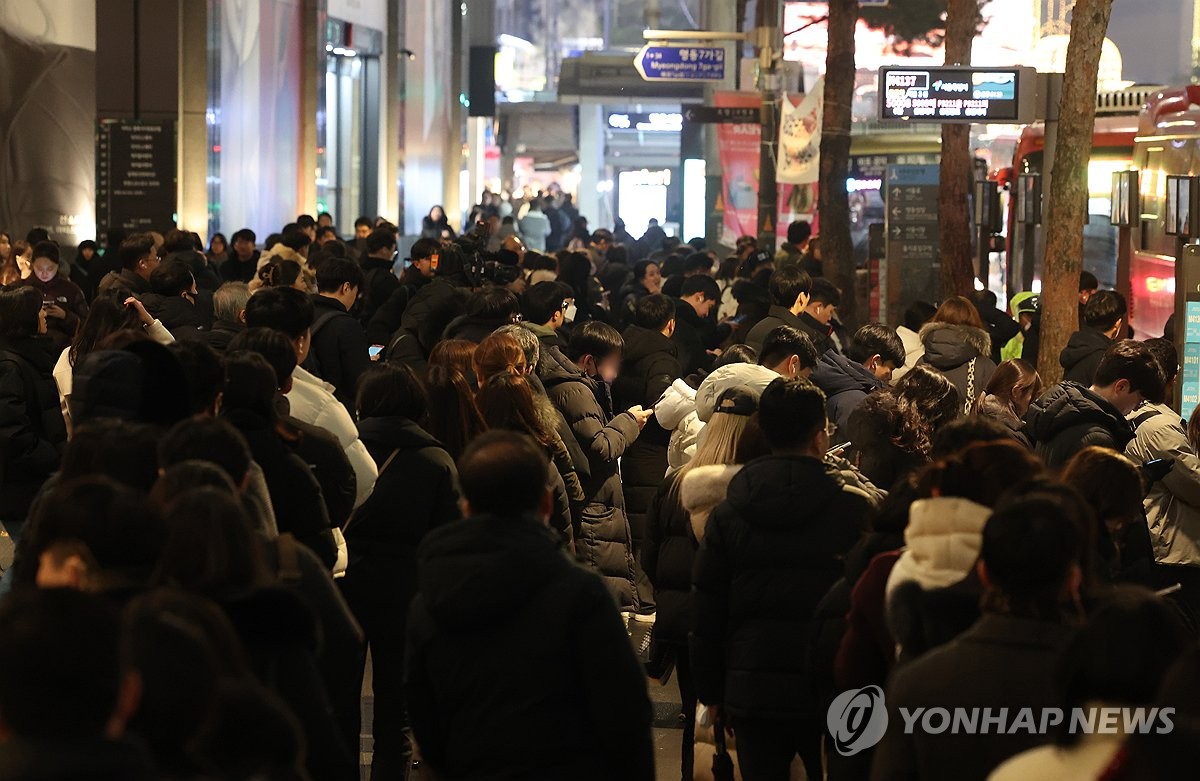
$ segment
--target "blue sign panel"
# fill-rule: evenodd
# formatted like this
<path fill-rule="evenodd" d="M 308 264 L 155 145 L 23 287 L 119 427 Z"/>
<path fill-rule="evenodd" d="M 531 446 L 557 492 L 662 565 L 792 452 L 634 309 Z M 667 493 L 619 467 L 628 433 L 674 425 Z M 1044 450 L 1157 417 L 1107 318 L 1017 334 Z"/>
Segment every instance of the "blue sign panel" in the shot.
<path fill-rule="evenodd" d="M 726 48 L 719 46 L 689 46 L 647 45 L 640 50 L 635 61 L 635 67 L 646 81 L 724 81 Z"/>

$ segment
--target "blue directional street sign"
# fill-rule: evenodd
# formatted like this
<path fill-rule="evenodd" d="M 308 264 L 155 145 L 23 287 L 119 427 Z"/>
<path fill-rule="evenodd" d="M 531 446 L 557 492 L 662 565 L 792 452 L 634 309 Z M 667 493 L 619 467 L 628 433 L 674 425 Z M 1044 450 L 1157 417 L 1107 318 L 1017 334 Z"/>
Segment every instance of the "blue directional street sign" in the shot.
<path fill-rule="evenodd" d="M 724 81 L 726 49 L 722 46 L 662 45 L 646 45 L 639 52 L 635 60 L 635 67 L 645 81 Z"/>

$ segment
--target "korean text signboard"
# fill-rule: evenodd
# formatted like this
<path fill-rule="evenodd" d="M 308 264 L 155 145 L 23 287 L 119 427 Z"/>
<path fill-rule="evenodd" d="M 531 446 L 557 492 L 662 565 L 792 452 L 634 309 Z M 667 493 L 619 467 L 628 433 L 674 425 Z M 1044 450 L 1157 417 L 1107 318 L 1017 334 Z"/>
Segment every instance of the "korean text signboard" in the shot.
<path fill-rule="evenodd" d="M 154 230 L 161 230 L 174 224 L 176 205 L 176 184 L 175 179 L 176 141 L 173 121 L 159 122 L 118 119 L 105 119 L 100 121 L 97 140 L 97 223 L 100 234 L 111 228 L 119 228 L 128 232 Z"/>
<path fill-rule="evenodd" d="M 726 72 L 725 68 L 726 48 L 721 46 L 646 45 L 639 52 L 635 60 L 635 67 L 644 80 L 651 81 L 724 81 Z"/>
<path fill-rule="evenodd" d="M 879 70 L 880 118 L 884 120 L 910 120 L 926 122 L 1007 123 L 1027 123 L 1035 117 L 1035 74 L 1030 68 L 908 67 L 886 67 Z"/>
<path fill-rule="evenodd" d="M 940 268 L 938 221 L 939 165 L 889 165 L 886 171 L 884 189 L 886 215 L 885 219 L 888 302 L 888 312 L 901 312 L 915 300 L 935 301 L 939 299 Z"/>

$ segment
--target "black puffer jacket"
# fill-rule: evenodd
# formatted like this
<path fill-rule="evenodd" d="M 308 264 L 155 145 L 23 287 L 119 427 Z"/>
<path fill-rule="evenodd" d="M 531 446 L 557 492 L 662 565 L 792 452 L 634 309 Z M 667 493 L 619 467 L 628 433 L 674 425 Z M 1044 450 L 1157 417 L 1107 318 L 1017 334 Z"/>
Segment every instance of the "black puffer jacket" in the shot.
<path fill-rule="evenodd" d="M 621 374 L 613 384 L 613 400 L 615 408 L 623 410 L 638 405 L 650 409 L 683 371 L 677 357 L 678 349 L 674 342 L 660 332 L 634 325 L 625 330 Z M 635 550 L 639 550 L 645 535 L 647 510 L 668 469 L 667 451 L 671 433 L 660 426 L 653 416 L 636 441 L 628 449 L 621 461 L 621 475 Z"/>
<path fill-rule="evenodd" d="M 868 505 L 863 496 L 846 491 L 844 483 L 818 459 L 804 456 L 770 456 L 750 462 L 730 482 L 726 501 L 712 512 L 696 561 L 693 578 L 695 609 L 690 648 L 699 701 L 724 705 L 732 716 L 785 719 L 816 715 L 819 709 L 808 682 L 805 661 L 808 628 L 820 600 L 843 572 L 843 558 L 861 534 Z"/>
<path fill-rule="evenodd" d="M 641 563 L 654 588 L 657 611 L 654 633 L 656 640 L 686 645 L 692 617 L 691 577 L 697 543 L 691 529 L 690 515 L 681 502 L 681 473 L 675 472 L 662 483 L 649 508 L 647 516 L 647 534 L 641 553 Z"/>
<path fill-rule="evenodd" d="M 641 433 L 636 420 L 628 412 L 614 415 L 607 387 L 580 372 L 570 363 L 545 366 L 545 375 L 541 377 L 549 399 L 563 416 L 585 459 L 575 465 L 585 499 L 575 531 L 576 554 L 582 562 L 602 573 L 622 608 L 636 607 L 632 545 L 618 461 Z"/>
<path fill-rule="evenodd" d="M 58 467 L 67 436 L 52 372 L 54 360 L 49 351 L 49 341 L 41 337 L 10 337 L 0 341 L 0 519 L 12 532 L 24 522 L 34 497 L 43 483 Z"/>
<path fill-rule="evenodd" d="M 409 628 L 407 697 L 413 730 L 425 760 L 440 778 L 625 780 L 641 781 L 655 777 L 650 706 L 644 675 L 628 641 L 626 631 L 603 585 L 594 575 L 573 564 L 561 550 L 559 538 L 534 518 L 476 517 L 433 530 L 419 548 L 420 593 L 412 603 Z"/>
<path fill-rule="evenodd" d="M 1104 353 L 1113 342 L 1103 333 L 1093 328 L 1085 327 L 1071 335 L 1067 344 L 1059 355 L 1059 362 L 1064 370 L 1064 381 L 1076 382 L 1085 387 L 1091 386 Z"/>
<path fill-rule="evenodd" d="M 334 394 L 353 415 L 358 378 L 371 366 L 365 333 L 360 324 L 339 301 L 324 295 L 311 296 L 315 315 L 309 355 L 303 367 L 335 387 Z"/>
<path fill-rule="evenodd" d="M 941 323 L 927 323 L 920 331 L 920 337 L 926 351 L 918 363 L 929 367 L 944 375 L 956 388 L 965 408 L 972 408 L 996 369 L 996 364 L 990 359 L 991 345 L 990 335 L 986 332 L 970 326 Z"/>
<path fill-rule="evenodd" d="M 883 386 L 882 382 L 861 364 L 851 360 L 831 348 L 825 352 L 812 374 L 811 380 L 825 393 L 828 419 L 836 425 L 835 444 L 848 440 L 850 415 L 867 394 Z"/>
<path fill-rule="evenodd" d="M 1128 422 L 1112 404 L 1078 383 L 1065 382 L 1055 387 L 1033 402 L 1025 417 L 1028 434 L 1035 440 L 1035 451 L 1051 469 L 1064 464 L 1077 452 L 1089 446 L 1102 446 L 1122 452 L 1135 435 Z"/>

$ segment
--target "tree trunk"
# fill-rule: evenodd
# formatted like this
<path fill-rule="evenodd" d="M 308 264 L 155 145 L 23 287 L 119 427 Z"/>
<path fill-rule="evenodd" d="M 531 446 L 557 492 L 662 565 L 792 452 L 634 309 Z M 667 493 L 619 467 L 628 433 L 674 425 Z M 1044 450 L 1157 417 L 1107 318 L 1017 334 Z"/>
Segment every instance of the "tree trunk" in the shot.
<path fill-rule="evenodd" d="M 938 215 L 942 292 L 943 299 L 958 295 L 969 297 L 973 291 L 975 274 L 971 244 L 972 221 L 968 206 L 970 190 L 974 178 L 970 142 L 970 124 L 945 124 L 942 128 Z M 948 0 L 945 45 L 945 65 L 970 65 L 973 42 L 981 20 L 979 0 Z M 986 269 L 980 269 L 980 276 L 986 276 Z"/>
<path fill-rule="evenodd" d="M 1087 174 L 1093 141 L 1098 66 L 1114 0 L 1079 0 L 1074 7 L 1059 113 L 1059 130 L 1045 222 L 1046 239 L 1042 281 L 1041 331 L 1038 368 L 1045 385 L 1059 382 L 1063 374 L 1058 359 L 1070 336 L 1077 328 L 1078 279 L 1082 266 L 1084 228 L 1087 220 L 1088 187 Z"/>
<path fill-rule="evenodd" d="M 849 168 L 852 104 L 855 81 L 855 31 L 859 11 L 858 0 L 829 0 L 827 53 L 822 132 L 820 148 L 819 191 L 820 243 L 825 268 L 832 271 L 831 280 L 843 293 L 839 310 L 840 319 L 852 332 L 859 324 L 855 278 L 856 268 L 850 228 L 850 212 L 846 183 Z"/>

